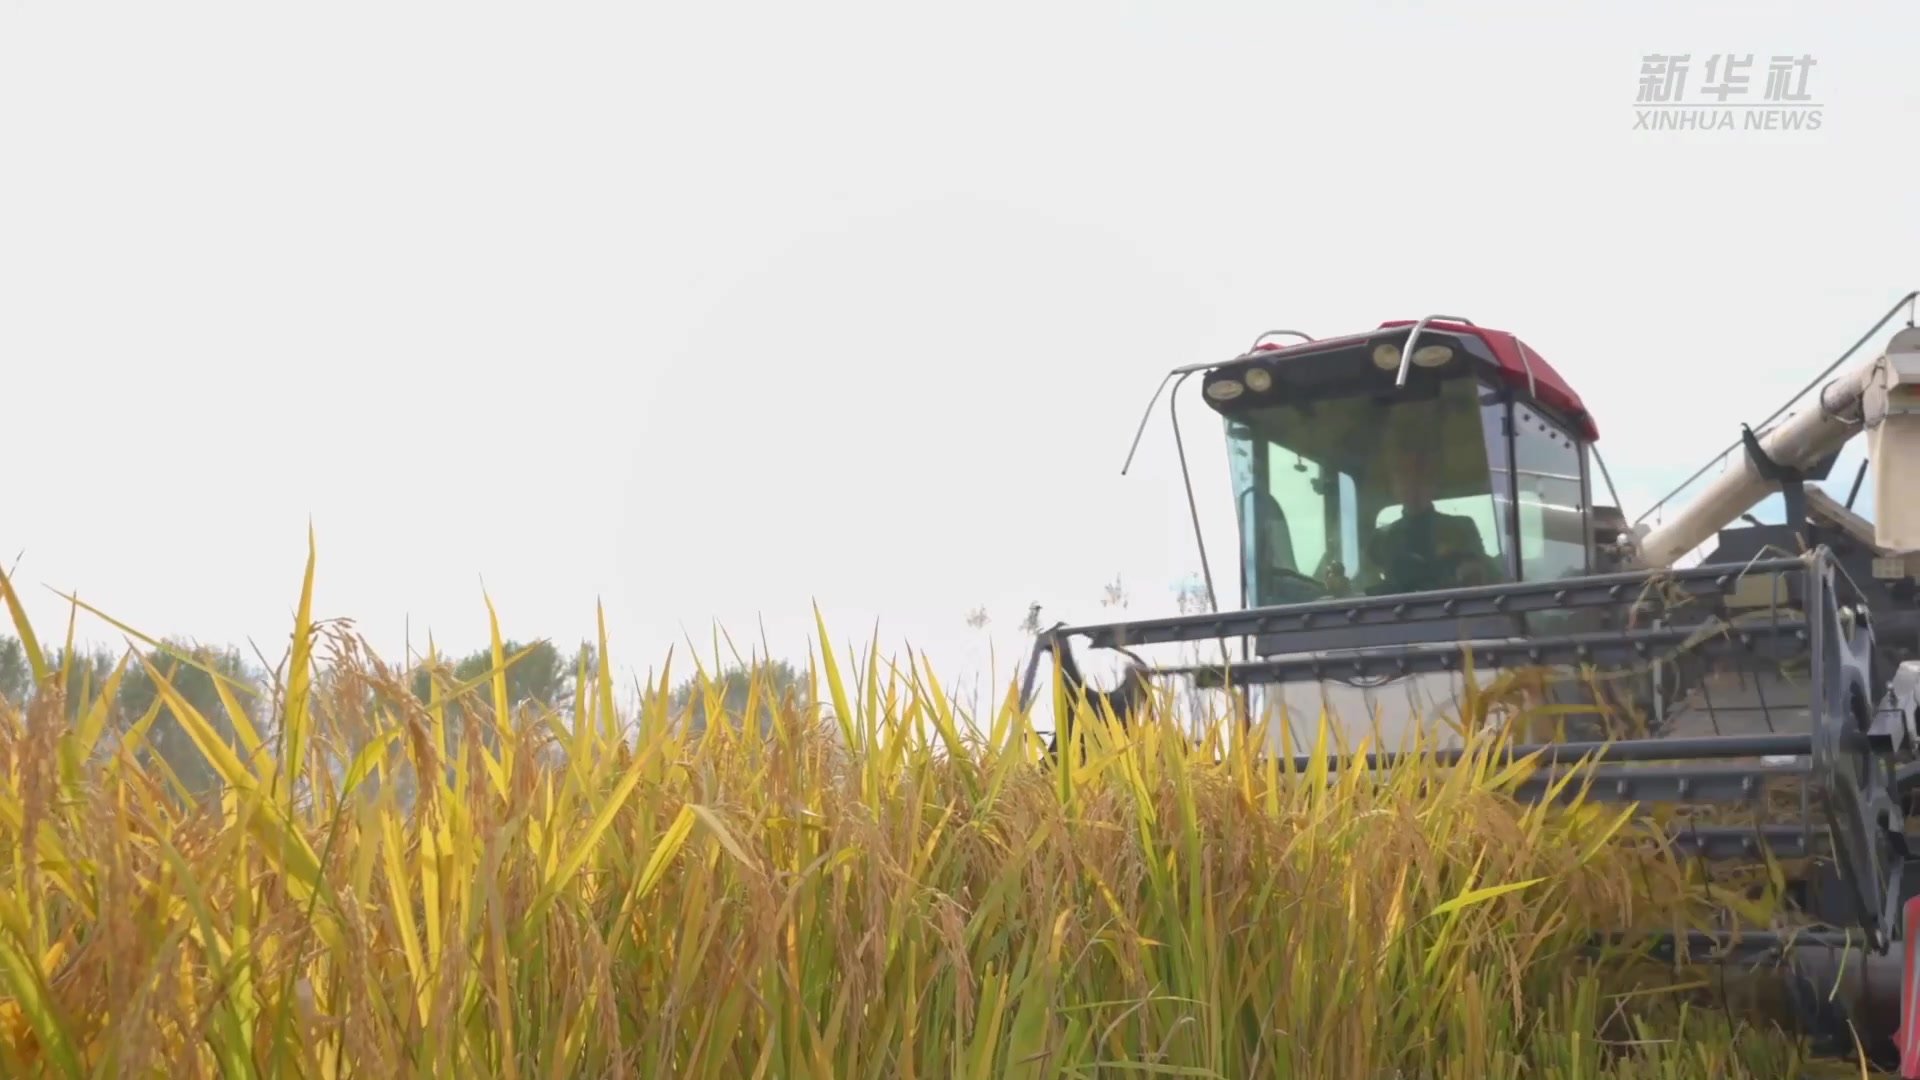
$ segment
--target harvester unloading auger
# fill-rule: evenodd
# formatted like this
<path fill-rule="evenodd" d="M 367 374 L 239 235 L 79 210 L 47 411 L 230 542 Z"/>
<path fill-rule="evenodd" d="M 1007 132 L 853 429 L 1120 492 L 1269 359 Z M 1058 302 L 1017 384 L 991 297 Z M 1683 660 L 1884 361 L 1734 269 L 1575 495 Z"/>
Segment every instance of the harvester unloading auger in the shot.
<path fill-rule="evenodd" d="M 1770 855 L 1804 868 L 1793 901 L 1814 931 L 1694 933 L 1667 946 L 1734 962 L 1784 958 L 1807 1030 L 1849 1054 L 1859 1040 L 1908 1078 L 1920 1075 L 1920 819 L 1920 717 L 1920 333 L 1912 317 L 1918 292 L 1904 298 L 1807 388 L 1818 392 L 1806 407 L 1742 430 L 1721 474 L 1655 526 L 1629 523 L 1619 505 L 1596 505 L 1596 471 L 1611 492 L 1592 417 L 1564 378 L 1518 337 L 1452 316 L 1430 316 L 1331 339 L 1273 330 L 1235 358 L 1174 368 L 1160 386 L 1201 375 L 1204 401 L 1224 419 L 1237 504 L 1242 608 L 1221 612 L 1201 543 L 1210 612 L 1108 624 L 1051 627 L 1040 634 L 1020 692 L 1030 705 L 1041 659 L 1051 656 L 1066 688 L 1127 719 L 1156 679 L 1235 691 L 1250 716 L 1277 711 L 1349 725 L 1347 745 L 1369 735 L 1390 746 L 1414 725 L 1435 729 L 1468 673 L 1482 681 L 1502 670 L 1553 671 L 1552 700 L 1607 704 L 1644 722 L 1644 731 L 1578 730 L 1508 751 L 1547 765 L 1518 794 L 1545 798 L 1559 769 L 1587 760 L 1587 799 L 1754 808 L 1784 784 L 1800 792 L 1801 820 L 1732 827 L 1692 825 L 1674 833 L 1675 850 L 1712 863 Z M 1104 693 L 1087 686 L 1070 644 L 1074 638 L 1132 658 L 1122 685 Z M 1817 487 L 1853 436 L 1867 435 L 1867 455 L 1844 503 Z M 1218 641 L 1222 662 L 1146 665 L 1135 649 Z M 1908 320 L 1878 356 L 1839 370 L 1905 307 Z M 1761 525 L 1749 511 L 1776 493 L 1786 505 L 1783 525 Z M 1852 511 L 1868 466 L 1874 471 L 1874 521 Z M 1333 768 L 1391 767 L 1395 754 L 1383 751 Z M 1427 730 L 1444 763 L 1449 732 Z"/>

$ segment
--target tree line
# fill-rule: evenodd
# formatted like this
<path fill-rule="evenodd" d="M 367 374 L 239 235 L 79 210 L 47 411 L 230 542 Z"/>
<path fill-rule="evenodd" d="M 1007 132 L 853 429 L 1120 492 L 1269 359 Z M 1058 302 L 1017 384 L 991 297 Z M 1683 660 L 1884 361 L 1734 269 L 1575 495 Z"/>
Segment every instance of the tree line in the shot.
<path fill-rule="evenodd" d="M 117 667 L 123 667 L 100 743 L 104 753 L 148 713 L 154 713 L 136 756 L 145 764 L 162 763 L 190 793 L 216 791 L 221 778 L 169 706 L 143 663 L 107 648 L 76 649 L 69 668 L 65 647 L 43 645 L 50 670 L 69 669 L 68 721 L 77 721 L 82 702 L 94 701 Z M 270 743 L 277 737 L 276 718 L 269 715 L 276 675 L 261 661 L 232 646 L 214 646 L 171 637 L 139 653 L 230 747 L 239 745 L 231 706 L 243 711 L 251 727 Z M 811 698 L 807 671 L 786 660 L 757 658 L 731 663 L 707 674 L 708 685 L 718 689 L 721 714 L 737 727 L 749 722 L 765 736 L 781 700 L 807 708 Z M 571 713 L 582 659 L 588 672 L 596 671 L 598 659 L 590 642 L 569 654 L 546 640 L 502 642 L 505 656 L 518 656 L 505 673 L 509 709 L 532 705 Z M 405 679 L 416 701 L 431 702 L 436 668 L 444 686 L 478 681 L 493 665 L 491 648 L 482 648 L 430 665 L 414 662 Z M 32 668 L 21 640 L 0 633 L 0 699 L 24 708 L 33 692 Z M 709 725 L 708 698 L 695 674 L 681 678 L 667 694 L 666 714 L 697 737 Z M 1203 590 L 1196 581 L 1183 583 L 1175 590 L 1181 611 L 1204 609 Z M 1102 607 L 1128 607 L 1131 598 L 1117 577 L 1106 589 Z M 748 718 L 751 684 L 757 675 L 774 694 Z M 461 707 L 457 700 L 446 706 L 450 740 L 461 738 Z M 1040 604 L 1031 604 L 1019 629 L 1029 635 L 1040 631 Z M 643 713 L 657 706 L 658 689 L 639 686 L 638 707 Z M 968 625 L 982 630 L 990 620 L 983 607 L 967 616 Z M 482 684 L 473 693 L 490 708 L 492 689 Z M 210 670 L 232 685 L 224 696 Z M 328 687 L 328 671 L 318 672 L 319 686 Z"/>
<path fill-rule="evenodd" d="M 237 746 L 236 720 L 229 707 L 240 709 L 254 730 L 270 742 L 277 733 L 266 703 L 272 700 L 274 673 L 236 648 L 169 639 L 139 653 L 229 746 Z M 137 756 L 144 766 L 161 762 L 190 793 L 217 791 L 221 778 L 172 709 L 144 665 L 129 658 L 108 708 L 102 744 L 108 748 L 152 710 L 154 715 Z M 571 712 L 581 659 L 590 673 L 597 667 L 593 645 L 565 654 L 550 641 L 503 642 L 506 657 L 522 653 L 505 671 L 509 709 L 530 705 Z M 751 680 L 757 675 L 781 697 L 807 704 L 807 673 L 787 661 L 754 659 L 731 664 L 706 678 L 720 690 L 721 714 L 738 726 L 748 711 Z M 68 656 L 64 647 L 46 648 L 49 670 L 68 669 L 67 721 L 76 722 L 81 704 L 98 698 L 124 654 L 97 647 Z M 0 634 L 0 698 L 24 710 L 34 692 L 32 669 L 24 644 L 16 637 Z M 666 714 L 698 735 L 708 727 L 708 700 L 692 673 L 675 684 L 667 695 Z M 490 647 L 439 662 L 443 688 L 480 679 L 494 666 Z M 423 704 L 433 700 L 435 668 L 421 662 L 405 678 L 413 697 Z M 446 703 L 450 739 L 460 738 L 461 706 L 458 700 Z M 772 722 L 772 702 L 759 709 L 756 726 L 765 734 Z M 644 711 L 656 705 L 657 689 L 641 687 L 640 706 Z M 483 684 L 472 693 L 490 708 L 491 689 Z M 224 695 L 210 671 L 231 683 Z M 319 685 L 327 686 L 328 671 L 319 672 Z"/>

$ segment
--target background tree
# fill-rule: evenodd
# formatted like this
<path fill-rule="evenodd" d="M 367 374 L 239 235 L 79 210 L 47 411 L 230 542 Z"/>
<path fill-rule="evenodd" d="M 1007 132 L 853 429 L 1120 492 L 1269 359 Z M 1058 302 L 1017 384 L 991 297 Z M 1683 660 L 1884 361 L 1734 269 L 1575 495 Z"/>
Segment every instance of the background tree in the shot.
<path fill-rule="evenodd" d="M 99 696 L 120 659 L 119 655 L 100 648 L 86 653 L 75 648 L 68 674 L 68 690 L 64 711 L 69 722 L 78 719 L 81 708 L 89 706 Z M 56 674 L 68 665 L 67 651 L 64 646 L 53 649 L 47 659 L 50 671 Z M 6 643 L 14 646 L 24 661 L 24 650 L 17 641 L 9 639 Z M 126 663 L 131 667 L 136 662 L 129 656 Z M 27 682 L 30 687 L 31 677 L 29 669 Z M 4 645 L 0 645 L 0 651 L 4 651 Z"/>
<path fill-rule="evenodd" d="M 274 742 L 270 674 L 246 662 L 239 651 L 170 639 L 143 655 L 208 722 L 218 738 L 239 752 L 235 718 L 230 716 L 210 674 L 177 658 L 183 656 L 253 691 L 233 695 L 263 740 Z M 144 763 L 164 762 L 191 796 L 218 790 L 221 779 L 143 667 L 131 657 L 112 707 L 102 753 L 111 752 L 114 739 L 159 703 L 139 756 Z M 788 661 L 755 659 L 727 667 L 708 679 L 718 684 L 721 713 L 737 726 L 750 719 L 764 736 L 787 703 L 804 709 L 811 704 L 807 672 Z M 508 640 L 502 644 L 507 657 L 526 651 L 506 669 L 508 708 L 536 706 L 571 715 L 582 656 L 589 672 L 597 671 L 598 652 L 590 642 L 567 654 L 545 639 L 530 643 Z M 399 674 L 399 689 L 423 705 L 431 700 L 433 680 L 441 681 L 443 695 L 464 681 L 478 684 L 446 703 L 446 766 L 452 770 L 470 711 L 492 709 L 492 688 L 485 676 L 493 664 L 490 646 L 417 664 Z M 344 686 L 323 655 L 315 676 L 315 696 L 333 712 L 327 723 L 340 745 L 314 745 L 326 768 L 340 780 L 353 756 L 375 735 L 376 715 L 384 693 L 371 685 Z M 15 638 L 0 634 L 0 696 L 23 705 L 34 690 L 24 648 Z M 710 721 L 706 694 L 696 676 L 688 676 L 668 693 L 667 710 L 675 723 L 686 723 L 698 735 Z M 74 657 L 75 690 L 85 683 L 96 697 L 121 657 L 117 653 L 100 649 Z M 388 780 L 405 802 L 417 787 L 414 776 L 395 775 Z M 490 722 L 476 732 L 484 743 L 497 749 L 498 733 Z M 755 678 L 763 683 L 762 698 L 749 718 L 749 695 Z M 70 698 L 70 713 L 82 705 L 78 693 Z M 63 659 L 57 650 L 48 661 L 57 668 Z M 342 671 L 363 670 L 363 665 L 348 662 Z M 564 755 L 564 746 L 547 746 L 554 755 Z M 643 706 L 658 694 L 642 691 Z"/>
<path fill-rule="evenodd" d="M 248 689 L 235 689 L 231 695 L 259 731 L 264 717 L 265 675 L 246 663 L 236 649 L 204 646 L 176 639 L 143 654 L 227 745 L 239 749 L 235 724 L 205 667 Z M 172 706 L 161 702 L 135 758 L 150 766 L 157 757 L 177 776 L 191 798 L 215 791 L 221 782 L 217 771 L 198 747 Z M 111 753 L 114 742 L 161 700 L 160 688 L 135 657 L 128 656 L 115 699 L 109 703 L 108 721 L 98 753 Z M 99 698 L 122 655 L 100 648 L 89 651 L 74 650 L 68 673 L 68 692 L 63 709 L 69 722 L 77 720 L 81 709 Z M 0 695 L 18 706 L 25 706 L 34 689 L 24 647 L 16 637 L 0 635 Z M 49 668 L 56 672 L 70 664 L 65 647 L 54 647 L 46 658 Z M 181 661 L 181 656 L 191 657 L 201 668 Z M 271 732 L 261 730 L 264 740 Z"/>
<path fill-rule="evenodd" d="M 547 639 L 529 643 L 505 640 L 502 653 L 510 660 L 523 649 L 529 649 L 528 654 L 511 662 L 506 671 L 508 708 L 517 708 L 525 703 L 570 710 L 575 689 L 577 654 L 564 655 Z M 451 663 L 442 660 L 440 670 L 444 679 L 456 683 L 479 679 L 493 667 L 492 653 L 489 647 L 474 651 Z M 412 683 L 415 695 L 422 702 L 430 700 L 432 669 L 424 664 L 415 670 Z M 469 700 L 491 707 L 492 688 L 484 682 L 473 690 Z M 584 646 L 590 671 L 598 660 L 592 646 Z M 458 710 L 457 703 L 449 703 L 449 717 Z"/>
<path fill-rule="evenodd" d="M 264 740 L 271 739 L 271 731 L 261 729 L 266 718 L 266 679 L 232 647 L 222 649 L 176 640 L 167 640 L 168 650 L 154 649 L 145 654 L 145 660 L 160 672 L 183 700 L 210 724 L 218 738 L 239 753 L 244 753 L 237 739 L 235 717 L 230 714 L 208 669 L 253 691 L 232 690 L 229 694 Z M 171 705 L 163 703 L 138 756 L 145 764 L 156 753 L 179 778 L 186 789 L 196 796 L 216 790 L 221 781 L 217 770 L 199 749 Z M 123 677 L 116 705 L 121 729 L 138 721 L 162 697 L 159 686 L 142 665 L 130 663 Z M 185 663 L 167 652 L 191 657 L 199 666 Z"/>
<path fill-rule="evenodd" d="M 751 719 L 763 737 L 770 735 L 775 717 L 786 701 L 803 710 L 811 704 L 807 673 L 785 660 L 756 659 L 742 663 L 736 663 L 706 677 L 706 683 L 720 690 L 721 714 L 739 730 Z M 708 709 L 707 691 L 697 674 L 680 681 L 667 696 L 667 711 L 671 723 L 685 725 L 696 738 L 704 733 L 711 719 Z M 763 681 L 757 706 L 749 718 L 749 699 L 755 677 Z M 657 693 L 649 693 L 644 697 L 643 706 L 657 699 Z"/>
<path fill-rule="evenodd" d="M 0 699 L 18 704 L 26 701 L 32 686 L 31 667 L 28 663 L 24 646 L 18 639 L 10 637 L 0 637 Z"/>
<path fill-rule="evenodd" d="M 97 695 L 114 667 L 117 657 L 103 650 L 86 653 L 76 652 L 69 677 L 70 683 L 66 711 L 70 720 L 85 701 Z M 0 635 L 0 698 L 23 705 L 33 692 L 32 669 L 22 642 L 15 637 Z M 50 671 L 57 674 L 67 662 L 65 647 L 55 646 L 45 658 Z"/>
<path fill-rule="evenodd" d="M 502 654 L 507 659 L 506 684 L 509 719 L 526 707 L 550 709 L 571 717 L 577 685 L 577 667 L 583 655 L 589 674 L 597 669 L 597 648 L 585 643 L 571 654 L 563 654 L 550 641 L 542 639 L 529 644 L 509 639 L 502 641 Z M 408 684 L 416 700 L 423 705 L 431 701 L 436 678 L 443 701 L 447 744 L 443 749 L 448 779 L 452 780 L 470 709 L 483 716 L 492 713 L 494 698 L 489 672 L 494 667 L 491 646 L 468 653 L 454 661 L 440 656 L 430 662 L 423 659 L 414 668 Z M 484 722 L 475 730 L 480 744 L 497 751 L 501 738 L 494 722 Z M 556 742 L 547 742 L 539 755 L 554 765 L 565 761 L 565 748 Z M 412 778 L 397 778 L 396 791 L 405 803 L 414 790 Z M 455 688 L 470 681 L 477 684 L 457 693 Z"/>

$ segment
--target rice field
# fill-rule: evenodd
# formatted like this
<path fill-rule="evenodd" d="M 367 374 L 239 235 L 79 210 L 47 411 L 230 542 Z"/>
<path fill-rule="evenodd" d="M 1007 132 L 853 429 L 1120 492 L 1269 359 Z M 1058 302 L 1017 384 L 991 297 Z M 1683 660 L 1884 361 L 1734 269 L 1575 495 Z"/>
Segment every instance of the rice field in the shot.
<path fill-rule="evenodd" d="M 1705 916 L 1700 889 L 1615 806 L 1521 806 L 1504 793 L 1526 771 L 1477 758 L 1457 770 L 1410 769 L 1389 777 L 1284 768 L 1211 731 L 1197 741 L 1163 723 L 1120 728 L 1083 711 L 1073 747 L 1055 763 L 1011 696 L 984 716 L 960 716 L 927 665 L 837 654 L 821 625 L 803 696 L 775 697 L 756 681 L 745 713 L 696 735 L 657 692 L 639 710 L 619 707 L 606 638 L 581 658 L 572 701 L 508 708 L 502 629 L 494 622 L 492 669 L 466 681 L 383 662 L 346 624 L 314 616 L 310 560 L 285 655 L 266 699 L 245 710 L 222 683 L 231 740 L 139 649 L 96 686 L 87 672 L 55 667 L 8 584 L 5 599 L 34 667 L 34 692 L 0 710 L 0 1074 L 22 1077 L 900 1077 L 1758 1078 L 1799 1075 L 1804 1050 L 1762 1011 L 1715 1009 L 1712 981 L 1587 947 L 1593 929 L 1682 926 Z M 191 799 L 141 742 L 168 709 L 221 776 L 213 797 Z M 107 723 L 115 684 L 137 669 L 160 688 L 148 713 L 123 728 Z M 713 683 L 707 716 L 725 706 Z"/>

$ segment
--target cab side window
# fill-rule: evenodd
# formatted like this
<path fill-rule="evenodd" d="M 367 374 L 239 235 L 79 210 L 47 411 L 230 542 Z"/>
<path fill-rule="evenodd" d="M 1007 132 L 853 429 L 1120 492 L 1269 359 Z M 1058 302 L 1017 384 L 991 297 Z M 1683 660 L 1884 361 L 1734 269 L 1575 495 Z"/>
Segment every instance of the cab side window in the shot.
<path fill-rule="evenodd" d="M 1522 580 L 1539 581 L 1579 575 L 1588 572 L 1588 538 L 1585 523 L 1583 459 L 1579 446 L 1569 434 L 1531 408 L 1518 404 L 1514 406 L 1514 466 Z"/>

